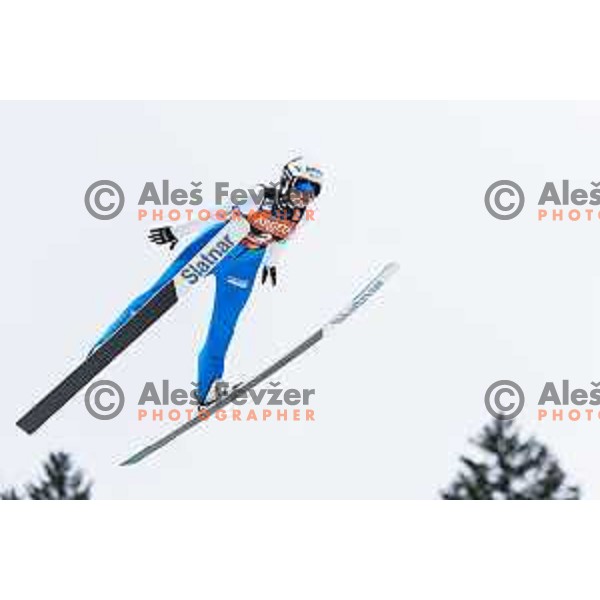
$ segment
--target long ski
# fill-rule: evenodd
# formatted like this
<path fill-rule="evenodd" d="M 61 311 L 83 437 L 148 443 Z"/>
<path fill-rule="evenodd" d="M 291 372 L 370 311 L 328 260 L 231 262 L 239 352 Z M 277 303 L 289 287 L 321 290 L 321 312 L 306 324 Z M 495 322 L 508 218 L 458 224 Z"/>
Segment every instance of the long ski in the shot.
<path fill-rule="evenodd" d="M 388 263 L 369 283 L 356 294 L 349 305 L 340 311 L 327 323 L 281 358 L 272 364 L 249 381 L 238 387 L 231 393 L 200 412 L 198 416 L 184 423 L 134 454 L 121 463 L 120 466 L 126 466 L 138 463 L 145 458 L 171 442 L 190 429 L 203 422 L 209 417 L 275 373 L 319 342 L 334 329 L 342 323 L 380 289 L 388 278 L 397 271 L 398 267 L 397 263 Z"/>
<path fill-rule="evenodd" d="M 248 233 L 249 227 L 246 219 L 232 219 L 184 266 L 171 281 L 166 284 L 153 296 L 122 326 L 107 340 L 94 351 L 62 381 L 16 422 L 19 427 L 29 434 L 33 433 L 92 380 L 155 322 L 210 273 L 222 259 L 229 254 Z"/>

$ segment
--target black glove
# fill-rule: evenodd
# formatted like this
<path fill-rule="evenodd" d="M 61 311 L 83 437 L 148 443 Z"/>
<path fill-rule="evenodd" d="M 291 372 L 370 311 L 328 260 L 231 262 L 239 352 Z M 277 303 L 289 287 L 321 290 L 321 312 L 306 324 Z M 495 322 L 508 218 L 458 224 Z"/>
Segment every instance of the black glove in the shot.
<path fill-rule="evenodd" d="M 151 229 L 148 238 L 150 241 L 159 245 L 170 244 L 171 251 L 179 241 L 173 232 L 172 228 L 168 226 L 163 227 Z"/>
<path fill-rule="evenodd" d="M 268 278 L 270 278 L 272 285 L 275 286 L 277 285 L 277 270 L 275 266 L 266 267 L 268 266 L 263 266 L 261 280 L 262 285 L 266 284 Z"/>

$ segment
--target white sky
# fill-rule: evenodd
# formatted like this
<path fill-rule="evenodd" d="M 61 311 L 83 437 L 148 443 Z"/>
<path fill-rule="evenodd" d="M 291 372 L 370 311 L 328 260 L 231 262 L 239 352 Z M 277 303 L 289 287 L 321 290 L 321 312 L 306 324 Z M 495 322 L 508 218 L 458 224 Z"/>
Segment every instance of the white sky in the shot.
<path fill-rule="evenodd" d="M 599 379 L 595 340 L 600 334 L 595 307 L 599 290 L 596 223 L 537 223 L 533 200 L 546 182 L 567 179 L 582 188 L 597 180 L 597 142 L 600 131 L 600 103 L 199 103 L 28 103 L 4 103 L 0 108 L 3 219 L 1 242 L 5 282 L 0 309 L 6 384 L 0 410 L 0 486 L 28 481 L 50 449 L 69 450 L 95 481 L 96 498 L 432 498 L 456 473 L 459 455 L 488 418 L 483 405 L 484 390 L 496 379 L 515 379 L 529 394 L 521 425 L 550 446 L 588 498 L 600 496 L 600 478 L 596 466 L 600 420 L 589 423 L 536 424 L 533 400 L 546 381 L 568 378 L 582 388 Z M 122 469 L 115 464 L 169 427 L 135 421 L 135 402 L 144 381 L 168 378 L 186 388 L 195 375 L 196 351 L 212 305 L 211 286 L 192 296 L 101 375 L 118 381 L 131 400 L 119 418 L 109 422 L 94 421 L 84 409 L 81 395 L 33 436 L 25 436 L 13 422 L 75 366 L 103 327 L 166 266 L 169 252 L 145 242 L 147 224 L 137 222 L 134 200 L 146 181 L 168 180 L 188 189 L 190 181 L 228 180 L 241 187 L 276 178 L 280 164 L 301 151 L 320 160 L 328 173 L 317 222 L 307 227 L 300 244 L 290 247 L 277 290 L 257 290 L 238 328 L 228 365 L 231 378 L 252 374 L 323 324 L 382 263 L 397 259 L 402 269 L 381 294 L 332 338 L 285 370 L 279 378 L 287 387 L 316 387 L 316 424 L 211 424 L 209 433 L 194 431 L 140 466 Z M 514 221 L 498 222 L 486 213 L 482 198 L 490 182 L 514 178 L 529 196 L 524 212 Z M 115 221 L 93 220 L 83 206 L 83 195 L 90 182 L 112 178 L 130 195 L 125 209 Z"/>

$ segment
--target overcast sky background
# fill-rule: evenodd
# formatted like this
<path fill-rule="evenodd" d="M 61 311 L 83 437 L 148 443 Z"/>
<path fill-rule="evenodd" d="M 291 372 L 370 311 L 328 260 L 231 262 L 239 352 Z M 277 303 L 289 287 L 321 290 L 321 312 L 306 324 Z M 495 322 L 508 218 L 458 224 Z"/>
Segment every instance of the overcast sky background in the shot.
<path fill-rule="evenodd" d="M 535 401 L 546 381 L 570 380 L 582 388 L 599 379 L 599 222 L 538 223 L 534 204 L 546 181 L 568 180 L 589 190 L 591 181 L 599 181 L 600 103 L 439 103 L 116 102 L 112 103 L 31 102 L 0 104 L 0 161 L 3 173 L 1 340 L 5 382 L 0 409 L 0 488 L 32 479 L 49 450 L 66 449 L 93 478 L 95 498 L 434 498 L 455 474 L 468 441 L 489 419 L 482 400 L 487 386 L 498 379 L 514 379 L 524 388 L 528 402 L 519 420 L 522 428 L 548 444 L 588 499 L 600 497 L 600 421 L 573 423 L 537 423 Z M 136 403 L 145 381 L 167 379 L 186 389 L 195 377 L 196 355 L 212 305 L 212 284 L 190 296 L 101 375 L 121 384 L 129 400 L 121 416 L 107 423 L 91 418 L 84 408 L 81 394 L 32 437 L 17 429 L 14 422 L 77 364 L 106 324 L 169 263 L 169 251 L 146 243 L 148 224 L 136 221 L 136 200 L 146 182 L 167 179 L 180 188 L 202 179 L 205 193 L 219 180 L 244 188 L 276 178 L 283 163 L 300 152 L 315 158 L 326 168 L 327 179 L 315 221 L 287 252 L 276 290 L 258 287 L 239 324 L 226 371 L 232 380 L 251 375 L 323 324 L 383 263 L 396 259 L 402 268 L 378 296 L 333 336 L 276 377 L 286 386 L 315 388 L 316 423 L 211 423 L 207 432 L 196 429 L 137 467 L 121 468 L 116 464 L 173 425 L 136 421 Z M 114 221 L 97 221 L 86 212 L 82 196 L 89 185 L 100 178 L 118 181 L 127 196 L 126 208 Z M 485 189 L 499 178 L 518 181 L 528 200 L 520 217 L 506 222 L 495 220 L 484 210 Z"/>

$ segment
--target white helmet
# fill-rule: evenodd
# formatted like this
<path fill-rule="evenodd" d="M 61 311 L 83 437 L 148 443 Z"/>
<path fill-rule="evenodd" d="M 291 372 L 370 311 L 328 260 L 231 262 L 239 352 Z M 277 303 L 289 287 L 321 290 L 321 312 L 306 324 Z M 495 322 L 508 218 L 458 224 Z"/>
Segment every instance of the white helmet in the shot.
<path fill-rule="evenodd" d="M 291 190 L 295 188 L 300 184 L 307 182 L 312 185 L 315 197 L 319 195 L 322 187 L 324 175 L 320 167 L 308 163 L 301 157 L 296 157 L 288 162 L 283 168 L 280 184 L 281 186 L 281 192 L 284 196 Z"/>

